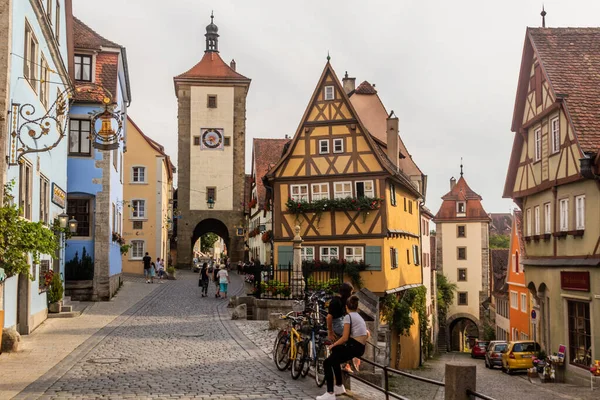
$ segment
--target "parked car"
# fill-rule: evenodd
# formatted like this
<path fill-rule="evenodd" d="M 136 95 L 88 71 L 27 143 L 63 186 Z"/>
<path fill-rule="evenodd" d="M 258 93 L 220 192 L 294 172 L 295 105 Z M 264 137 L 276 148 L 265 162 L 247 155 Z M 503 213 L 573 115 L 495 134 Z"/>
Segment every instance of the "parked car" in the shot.
<path fill-rule="evenodd" d="M 539 352 L 541 348 L 537 342 L 522 340 L 524 341 L 519 341 L 509 342 L 506 351 L 502 355 L 502 368 L 506 373 L 510 374 L 514 371 L 519 370 L 525 370 L 533 367 L 533 356 Z"/>
<path fill-rule="evenodd" d="M 474 358 L 484 358 L 485 356 L 487 347 L 489 343 L 489 341 L 484 341 L 476 340 L 471 352 L 471 357 Z"/>
<path fill-rule="evenodd" d="M 508 343 L 505 341 L 491 341 L 487 348 L 485 356 L 485 364 L 486 368 L 493 368 L 496 366 L 502 367 L 502 354 L 508 347 Z"/>

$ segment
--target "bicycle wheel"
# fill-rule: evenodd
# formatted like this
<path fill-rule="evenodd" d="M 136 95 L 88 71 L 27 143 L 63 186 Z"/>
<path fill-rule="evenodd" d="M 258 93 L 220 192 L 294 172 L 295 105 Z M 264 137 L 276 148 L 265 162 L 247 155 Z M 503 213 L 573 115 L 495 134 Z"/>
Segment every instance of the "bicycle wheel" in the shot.
<path fill-rule="evenodd" d="M 302 345 L 302 341 L 296 345 L 296 354 L 295 358 L 291 360 L 291 375 L 294 380 L 298 379 L 301 374 L 304 362 L 305 356 L 304 352 L 304 348 Z"/>
<path fill-rule="evenodd" d="M 286 336 L 289 334 L 283 330 L 280 330 L 277 335 L 274 341 L 272 352 L 273 359 L 275 360 L 275 356 L 277 348 L 277 343 L 278 345 L 279 340 L 282 336 Z"/>
<path fill-rule="evenodd" d="M 306 339 L 302 344 L 304 355 L 304 359 L 301 374 L 302 377 L 306 377 L 308 374 L 310 369 L 312 358 L 311 360 L 310 345 L 310 339 Z"/>
<path fill-rule="evenodd" d="M 289 344 L 289 337 L 284 335 L 285 336 L 280 336 L 277 340 L 273 357 L 277 368 L 281 371 L 285 371 L 288 367 L 290 363 L 289 352 L 290 347 Z"/>
<path fill-rule="evenodd" d="M 317 356 L 315 362 L 315 379 L 317 387 L 322 387 L 325 382 L 324 360 L 329 356 L 329 352 L 328 347 L 324 344 L 320 344 L 317 351 Z"/>

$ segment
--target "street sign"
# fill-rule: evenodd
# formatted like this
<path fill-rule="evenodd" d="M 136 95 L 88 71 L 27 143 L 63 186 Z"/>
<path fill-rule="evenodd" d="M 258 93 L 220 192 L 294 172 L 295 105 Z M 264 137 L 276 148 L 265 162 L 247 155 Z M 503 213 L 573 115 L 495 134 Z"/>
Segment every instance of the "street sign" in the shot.
<path fill-rule="evenodd" d="M 536 319 L 537 315 L 536 311 L 534 310 L 532 310 L 531 313 L 531 319 L 534 320 Z"/>

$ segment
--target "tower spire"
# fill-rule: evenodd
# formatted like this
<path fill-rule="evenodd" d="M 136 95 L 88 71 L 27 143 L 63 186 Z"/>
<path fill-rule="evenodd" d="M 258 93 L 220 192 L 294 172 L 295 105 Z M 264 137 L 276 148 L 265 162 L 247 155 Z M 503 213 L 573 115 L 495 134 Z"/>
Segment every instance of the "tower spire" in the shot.
<path fill-rule="evenodd" d="M 205 33 L 206 41 L 206 48 L 205 52 L 218 52 L 218 38 L 219 36 L 218 31 L 218 27 L 214 23 L 214 14 L 211 10 L 211 22 L 206 28 L 206 35 Z"/>
<path fill-rule="evenodd" d="M 545 21 L 545 17 L 547 14 L 545 11 L 544 6 L 543 4 L 542 11 L 540 14 L 542 17 L 542 27 L 545 28 L 546 26 Z"/>
<path fill-rule="evenodd" d="M 463 177 L 463 159 L 461 156 L 460 172 L 460 176 Z"/>

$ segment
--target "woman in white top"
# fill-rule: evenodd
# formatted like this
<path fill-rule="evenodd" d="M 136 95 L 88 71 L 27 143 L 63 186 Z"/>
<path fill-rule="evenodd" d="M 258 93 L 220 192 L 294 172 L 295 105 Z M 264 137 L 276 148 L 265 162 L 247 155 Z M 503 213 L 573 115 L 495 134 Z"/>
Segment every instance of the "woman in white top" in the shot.
<path fill-rule="evenodd" d="M 336 395 L 345 394 L 345 389 L 342 383 L 342 374 L 340 364 L 351 360 L 364 354 L 366 342 L 371 333 L 367 330 L 365 320 L 357 313 L 359 300 L 357 296 L 354 295 L 347 299 L 346 306 L 347 313 L 344 319 L 344 328 L 342 336 L 330 346 L 331 354 L 324 362 L 324 367 L 325 377 L 327 384 L 327 393 L 317 397 L 317 400 L 334 400 Z M 334 385 L 334 376 L 335 378 L 335 388 Z"/>

